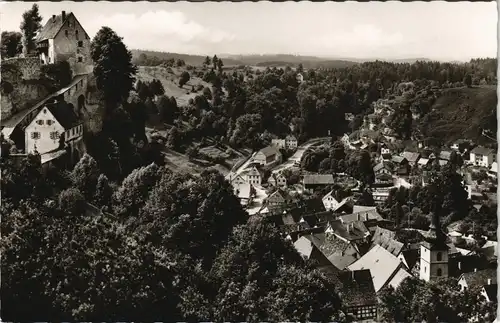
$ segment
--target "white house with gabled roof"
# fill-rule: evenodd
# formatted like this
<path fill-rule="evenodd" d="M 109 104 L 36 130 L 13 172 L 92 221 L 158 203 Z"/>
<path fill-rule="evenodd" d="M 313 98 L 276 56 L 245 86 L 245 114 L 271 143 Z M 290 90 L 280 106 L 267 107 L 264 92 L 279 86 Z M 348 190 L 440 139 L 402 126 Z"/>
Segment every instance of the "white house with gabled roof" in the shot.
<path fill-rule="evenodd" d="M 77 116 L 72 108 L 63 102 L 48 104 L 42 108 L 34 118 L 28 125 L 25 130 L 25 149 L 27 154 L 38 152 L 40 155 L 60 149 L 73 142 L 83 139 L 83 121 Z"/>

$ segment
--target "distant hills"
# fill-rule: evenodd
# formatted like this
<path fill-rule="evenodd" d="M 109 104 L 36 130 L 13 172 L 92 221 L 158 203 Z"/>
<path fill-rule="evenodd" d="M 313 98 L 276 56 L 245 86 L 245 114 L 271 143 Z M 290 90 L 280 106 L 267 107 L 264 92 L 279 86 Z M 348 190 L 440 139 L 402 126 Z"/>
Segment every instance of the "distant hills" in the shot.
<path fill-rule="evenodd" d="M 352 66 L 356 64 L 375 60 L 392 62 L 397 63 L 414 63 L 417 61 L 433 61 L 428 58 L 408 58 L 396 59 L 366 58 L 362 59 L 358 58 L 332 58 L 312 56 L 307 56 L 284 54 L 246 55 L 240 55 L 222 54 L 218 55 L 223 61 L 225 66 L 249 65 L 250 66 L 273 67 L 296 66 L 301 63 L 305 68 L 317 68 L 321 67 L 328 68 L 340 68 Z M 159 59 L 169 59 L 171 58 L 184 60 L 188 65 L 201 65 L 206 56 L 200 55 L 194 55 L 144 50 L 132 50 L 133 57 L 137 59 L 143 53 L 151 57 L 156 57 Z M 462 62 L 454 61 L 451 63 L 460 63 Z"/>

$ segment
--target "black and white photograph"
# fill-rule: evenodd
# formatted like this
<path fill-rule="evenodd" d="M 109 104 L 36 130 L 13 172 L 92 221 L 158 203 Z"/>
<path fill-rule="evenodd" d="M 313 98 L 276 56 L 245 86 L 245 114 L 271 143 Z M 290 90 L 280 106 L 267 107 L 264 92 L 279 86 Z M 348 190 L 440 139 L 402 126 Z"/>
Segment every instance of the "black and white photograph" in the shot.
<path fill-rule="evenodd" d="M 498 14 L 496 2 L 265 2 L 112 2 L 98 1 L 26 2 L 0 2 L 0 148 L 1 190 L 0 213 L 0 322 L 417 322 L 428 323 L 497 322 L 497 173 L 497 50 Z"/>

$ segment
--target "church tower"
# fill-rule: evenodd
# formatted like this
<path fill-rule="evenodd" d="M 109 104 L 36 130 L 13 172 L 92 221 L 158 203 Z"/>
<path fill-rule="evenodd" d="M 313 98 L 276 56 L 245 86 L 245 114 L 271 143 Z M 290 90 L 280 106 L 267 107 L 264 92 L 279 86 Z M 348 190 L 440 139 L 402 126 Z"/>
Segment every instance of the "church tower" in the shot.
<path fill-rule="evenodd" d="M 434 280 L 438 278 L 448 278 L 448 252 L 449 248 L 446 243 L 446 237 L 440 226 L 439 216 L 435 212 L 432 217 L 432 222 L 424 240 L 421 244 L 420 251 L 420 279 L 427 281 Z"/>

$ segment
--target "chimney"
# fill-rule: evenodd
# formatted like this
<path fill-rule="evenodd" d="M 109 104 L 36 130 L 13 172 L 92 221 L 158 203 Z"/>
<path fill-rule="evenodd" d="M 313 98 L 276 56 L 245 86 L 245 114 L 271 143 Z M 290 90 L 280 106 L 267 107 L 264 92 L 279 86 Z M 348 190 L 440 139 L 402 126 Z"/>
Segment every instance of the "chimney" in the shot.
<path fill-rule="evenodd" d="M 52 20 L 54 23 L 56 19 L 56 15 L 52 15 Z"/>
<path fill-rule="evenodd" d="M 487 280 L 488 285 L 491 285 L 491 278 L 488 278 L 488 282 Z"/>
<path fill-rule="evenodd" d="M 62 11 L 62 20 L 64 21 L 66 17 L 66 12 L 64 11 Z"/>

